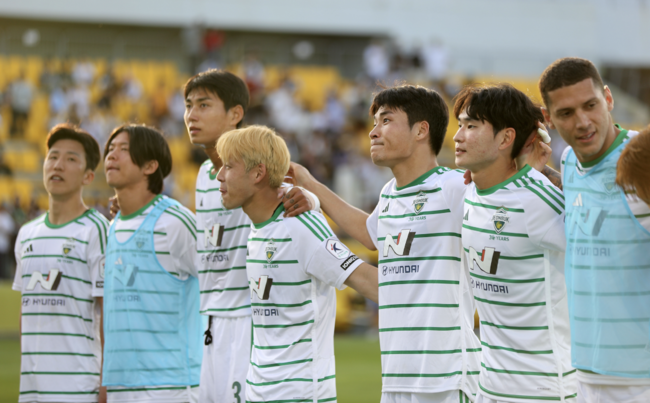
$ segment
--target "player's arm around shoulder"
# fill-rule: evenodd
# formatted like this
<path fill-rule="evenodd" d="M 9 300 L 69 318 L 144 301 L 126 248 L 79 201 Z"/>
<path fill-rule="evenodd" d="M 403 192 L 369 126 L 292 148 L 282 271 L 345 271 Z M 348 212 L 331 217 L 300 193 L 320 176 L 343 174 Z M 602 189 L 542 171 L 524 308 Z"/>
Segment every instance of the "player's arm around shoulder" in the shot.
<path fill-rule="evenodd" d="M 174 262 L 175 268 L 179 271 L 198 278 L 198 269 L 196 264 L 197 226 L 195 214 L 192 211 L 181 205 L 174 205 L 165 210 L 164 214 L 170 217 L 167 223 L 165 231 L 169 252 Z"/>
<path fill-rule="evenodd" d="M 519 199 L 526 213 L 525 218 L 528 236 L 538 246 L 560 252 L 564 252 L 566 248 L 566 241 L 564 225 L 565 218 L 564 203 L 564 196 L 561 190 L 555 186 L 538 171 L 531 170 L 531 178 L 526 186 L 519 188 L 514 193 Z"/>
<path fill-rule="evenodd" d="M 364 262 L 355 255 L 338 239 L 329 226 L 325 218 L 322 214 L 314 212 L 308 212 L 294 218 L 285 219 L 294 240 L 306 273 L 325 283 L 340 289 L 350 286 L 369 299 L 377 302 L 378 288 L 378 277 L 376 268 Z"/>

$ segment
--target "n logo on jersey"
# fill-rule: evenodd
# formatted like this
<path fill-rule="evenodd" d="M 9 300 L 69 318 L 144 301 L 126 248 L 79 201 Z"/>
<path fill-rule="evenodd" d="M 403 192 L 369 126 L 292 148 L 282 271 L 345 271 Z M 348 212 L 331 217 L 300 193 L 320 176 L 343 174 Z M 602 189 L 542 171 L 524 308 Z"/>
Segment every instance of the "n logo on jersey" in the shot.
<path fill-rule="evenodd" d="M 500 207 L 492 217 L 494 227 L 496 234 L 500 234 L 504 228 L 507 223 L 509 223 L 509 217 L 504 207 Z"/>
<path fill-rule="evenodd" d="M 598 236 L 608 212 L 600 207 L 593 207 L 587 210 L 584 220 L 583 221 L 581 211 L 585 209 L 577 209 L 573 214 L 574 218 L 573 220 L 585 235 L 594 236 Z M 580 207 L 582 204 L 581 199 L 580 201 Z"/>
<path fill-rule="evenodd" d="M 40 283 L 41 287 L 42 288 L 49 291 L 56 290 L 57 289 L 62 277 L 62 272 L 58 269 L 51 269 L 45 279 L 41 272 L 34 272 L 31 276 L 30 280 L 26 288 L 26 290 L 30 291 L 34 289 L 37 283 Z"/>
<path fill-rule="evenodd" d="M 418 193 L 413 201 L 414 210 L 415 214 L 419 214 L 422 210 L 425 204 L 428 200 L 428 199 L 425 193 L 421 191 L 421 192 Z"/>
<path fill-rule="evenodd" d="M 474 267 L 474 261 L 481 270 L 489 274 L 495 275 L 497 271 L 498 263 L 500 257 L 500 253 L 493 248 L 485 247 L 480 255 L 474 248 L 470 246 L 469 249 L 469 257 L 470 267 L 473 271 Z"/>
<path fill-rule="evenodd" d="M 269 264 L 272 263 L 272 259 L 275 254 L 277 251 L 277 247 L 273 239 L 271 239 L 267 245 L 265 250 L 266 254 L 267 261 Z"/>
<path fill-rule="evenodd" d="M 392 249 L 395 254 L 399 256 L 404 256 L 409 254 L 412 243 L 416 233 L 409 230 L 402 230 L 399 234 L 397 238 L 397 242 L 395 242 L 393 237 L 391 234 L 387 234 L 384 241 L 383 254 L 384 258 L 388 256 L 389 249 Z"/>
<path fill-rule="evenodd" d="M 256 294 L 260 300 L 268 300 L 273 281 L 274 280 L 266 275 L 264 275 L 259 278 L 259 282 L 256 282 L 251 276 L 249 283 L 249 287 L 251 291 L 251 300 L 254 294 Z"/>
<path fill-rule="evenodd" d="M 206 225 L 206 229 L 204 231 L 204 243 L 207 247 L 208 244 L 214 247 L 221 247 L 224 230 L 224 226 L 220 224 L 213 224 L 212 226 Z"/>
<path fill-rule="evenodd" d="M 129 264 L 129 265 L 118 267 L 116 265 L 114 272 L 114 277 L 119 280 L 123 284 L 130 288 L 134 284 L 139 268 L 135 266 Z"/>

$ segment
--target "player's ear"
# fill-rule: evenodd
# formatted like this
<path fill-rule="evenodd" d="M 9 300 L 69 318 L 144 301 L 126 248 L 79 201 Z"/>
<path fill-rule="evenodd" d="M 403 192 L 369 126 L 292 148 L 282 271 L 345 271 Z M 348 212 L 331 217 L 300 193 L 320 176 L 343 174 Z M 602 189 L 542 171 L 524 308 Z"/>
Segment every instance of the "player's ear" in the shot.
<path fill-rule="evenodd" d="M 605 85 L 603 89 L 603 94 L 607 103 L 608 111 L 612 112 L 614 105 L 614 100 L 611 92 L 608 86 Z"/>
<path fill-rule="evenodd" d="M 85 186 L 89 185 L 94 180 L 95 174 L 91 169 L 87 169 L 85 173 L 82 181 L 82 185 Z"/>
<path fill-rule="evenodd" d="M 157 160 L 152 160 L 145 163 L 142 168 L 144 174 L 149 175 L 153 174 L 158 168 L 159 164 Z"/>
<path fill-rule="evenodd" d="M 418 140 L 425 138 L 429 135 L 429 128 L 430 130 L 429 123 L 426 121 L 416 122 L 414 129 L 417 129 L 417 133 L 416 136 Z"/>
<path fill-rule="evenodd" d="M 502 130 L 502 138 L 499 146 L 499 150 L 504 150 L 512 146 L 514 143 L 516 136 L 516 132 L 514 128 L 506 128 Z"/>
<path fill-rule="evenodd" d="M 243 119 L 244 113 L 243 107 L 240 105 L 235 105 L 229 109 L 227 113 L 230 123 L 231 126 L 236 127 L 239 122 Z"/>
<path fill-rule="evenodd" d="M 544 117 L 544 119 L 549 128 L 555 130 L 555 127 L 552 122 L 550 116 L 550 112 L 544 107 L 540 107 L 541 111 Z"/>
<path fill-rule="evenodd" d="M 254 183 L 256 184 L 262 181 L 267 175 L 267 170 L 265 164 L 261 163 L 251 171 L 254 171 Z"/>

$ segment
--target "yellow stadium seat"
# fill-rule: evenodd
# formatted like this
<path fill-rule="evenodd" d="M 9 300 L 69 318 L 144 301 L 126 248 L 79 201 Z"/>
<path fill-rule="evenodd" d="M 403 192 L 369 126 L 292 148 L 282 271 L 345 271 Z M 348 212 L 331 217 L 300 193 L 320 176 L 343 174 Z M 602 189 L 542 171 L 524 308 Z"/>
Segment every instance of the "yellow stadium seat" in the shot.
<path fill-rule="evenodd" d="M 28 206 L 32 196 L 33 188 L 32 182 L 27 180 L 14 180 L 14 195 L 19 197 L 23 208 Z"/>
<path fill-rule="evenodd" d="M 0 202 L 11 202 L 14 194 L 13 180 L 9 177 L 0 176 Z"/>

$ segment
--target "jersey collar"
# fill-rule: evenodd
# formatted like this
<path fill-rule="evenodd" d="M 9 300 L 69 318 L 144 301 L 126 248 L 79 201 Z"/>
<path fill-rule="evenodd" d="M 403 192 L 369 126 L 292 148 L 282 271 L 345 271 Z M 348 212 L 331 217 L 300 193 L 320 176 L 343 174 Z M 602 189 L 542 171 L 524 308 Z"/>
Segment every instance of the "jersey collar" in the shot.
<path fill-rule="evenodd" d="M 623 129 L 620 125 L 616 124 L 616 126 L 620 131 L 614 142 L 610 146 L 605 153 L 596 159 L 595 160 L 583 163 L 579 163 L 581 168 L 589 168 L 593 167 L 599 163 L 603 160 L 622 143 L 623 143 L 628 133 L 628 129 Z"/>
<path fill-rule="evenodd" d="M 270 223 L 276 220 L 281 213 L 285 211 L 283 203 L 282 203 L 278 205 L 278 206 L 271 217 L 267 220 L 261 223 L 257 224 L 253 223 L 253 225 L 256 229 L 260 229 L 264 227 Z"/>
<path fill-rule="evenodd" d="M 490 195 L 496 192 L 497 190 L 505 188 L 509 184 L 527 174 L 532 168 L 527 164 L 514 175 L 503 182 L 502 182 L 487 189 L 481 190 L 476 187 L 476 191 L 479 196 L 485 196 Z"/>
<path fill-rule="evenodd" d="M 151 201 L 141 208 L 135 212 L 131 214 L 127 215 L 120 215 L 120 220 L 124 221 L 129 220 L 139 215 L 152 205 L 158 202 L 162 197 L 162 195 L 158 194 L 160 195 L 155 196 Z"/>
<path fill-rule="evenodd" d="M 404 189 L 422 184 L 432 175 L 435 173 L 439 174 L 445 171 L 445 168 L 441 166 L 438 166 L 428 171 L 410 183 L 402 187 L 399 187 L 395 186 L 395 191 L 400 191 Z"/>
<path fill-rule="evenodd" d="M 87 210 L 79 216 L 65 223 L 57 225 L 56 224 L 52 224 L 49 219 L 49 212 L 46 212 L 44 222 L 47 227 L 53 229 L 58 229 L 66 226 L 71 223 L 76 221 L 85 216 L 91 213 L 91 212 L 95 210 L 91 208 Z"/>

